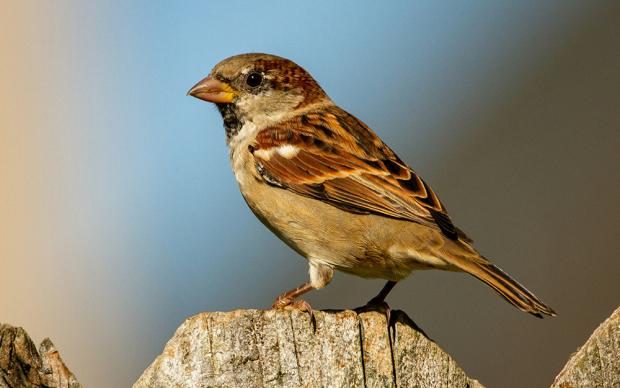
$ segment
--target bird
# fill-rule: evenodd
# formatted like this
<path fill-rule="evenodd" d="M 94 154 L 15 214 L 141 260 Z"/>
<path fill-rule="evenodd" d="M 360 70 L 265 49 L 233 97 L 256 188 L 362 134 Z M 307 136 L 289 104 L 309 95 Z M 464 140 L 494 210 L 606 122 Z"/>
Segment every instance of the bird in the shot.
<path fill-rule="evenodd" d="M 271 54 L 247 53 L 229 57 L 215 65 L 209 75 L 190 88 L 188 95 L 214 104 L 222 116 L 232 169 L 244 200 L 258 219 L 279 238 L 308 261 L 310 278 L 301 285 L 278 296 L 272 307 L 279 308 L 310 306 L 298 297 L 310 291 L 324 288 L 331 280 L 336 270 L 366 278 L 386 279 L 385 287 L 364 306 L 381 306 L 396 283 L 418 270 L 435 269 L 467 273 L 482 281 L 515 307 L 536 317 L 555 316 L 554 310 L 476 250 L 471 239 L 453 224 L 444 205 L 432 188 L 363 122 L 334 103 L 309 72 L 291 60 Z"/>

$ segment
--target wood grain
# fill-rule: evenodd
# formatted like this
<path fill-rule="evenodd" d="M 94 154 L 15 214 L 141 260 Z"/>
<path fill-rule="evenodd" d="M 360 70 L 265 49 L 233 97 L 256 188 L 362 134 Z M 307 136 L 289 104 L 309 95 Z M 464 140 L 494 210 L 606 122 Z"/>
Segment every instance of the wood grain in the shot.
<path fill-rule="evenodd" d="M 161 354 L 147 369 L 135 384 L 133 388 L 154 387 L 373 387 L 483 387 L 477 381 L 469 378 L 448 354 L 425 336 L 404 313 L 392 311 L 394 325 L 389 329 L 385 315 L 375 312 L 358 314 L 352 311 L 315 311 L 315 329 L 307 313 L 296 311 L 266 310 L 239 310 L 230 312 L 214 312 L 202 313 L 188 319 L 180 326 Z"/>

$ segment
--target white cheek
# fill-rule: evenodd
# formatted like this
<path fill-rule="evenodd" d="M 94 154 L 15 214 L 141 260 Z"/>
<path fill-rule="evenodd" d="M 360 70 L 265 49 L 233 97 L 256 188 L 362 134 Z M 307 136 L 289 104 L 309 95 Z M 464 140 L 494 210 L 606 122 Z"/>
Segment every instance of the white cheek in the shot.
<path fill-rule="evenodd" d="M 303 96 L 292 96 L 281 93 L 277 93 L 271 90 L 257 95 L 251 94 L 247 94 L 240 98 L 236 104 L 239 110 L 248 121 L 253 123 L 257 126 L 262 128 L 273 124 L 284 119 L 293 113 L 293 109 L 303 100 Z"/>
<path fill-rule="evenodd" d="M 253 106 L 256 105 L 257 101 L 257 96 L 252 94 L 245 94 L 241 98 L 240 97 L 236 103 L 238 109 L 242 112 L 246 113 L 246 114 L 251 111 Z"/>

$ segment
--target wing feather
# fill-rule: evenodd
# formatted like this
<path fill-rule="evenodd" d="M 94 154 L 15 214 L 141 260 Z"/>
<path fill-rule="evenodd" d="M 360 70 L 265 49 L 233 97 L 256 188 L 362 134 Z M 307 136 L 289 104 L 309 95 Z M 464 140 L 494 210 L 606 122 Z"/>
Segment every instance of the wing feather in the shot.
<path fill-rule="evenodd" d="M 433 190 L 363 123 L 353 116 L 334 106 L 330 106 L 321 110 L 304 114 L 281 124 L 261 130 L 250 148 L 256 162 L 257 170 L 266 182 L 302 195 L 323 201 L 344 210 L 360 214 L 373 214 L 415 222 L 440 229 L 448 238 L 471 241 L 464 233 L 454 226 L 441 202 Z M 292 151 L 288 153 L 277 152 L 284 149 Z"/>

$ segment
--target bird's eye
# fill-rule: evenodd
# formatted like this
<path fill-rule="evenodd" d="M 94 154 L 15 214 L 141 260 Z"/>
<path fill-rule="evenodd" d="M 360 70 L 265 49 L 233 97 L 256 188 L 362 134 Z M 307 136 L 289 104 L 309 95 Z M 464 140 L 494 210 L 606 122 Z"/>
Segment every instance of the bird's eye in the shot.
<path fill-rule="evenodd" d="M 257 72 L 254 72 L 249 74 L 246 80 L 247 85 L 251 87 L 255 87 L 259 86 L 262 82 L 263 78 L 261 74 Z"/>

